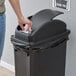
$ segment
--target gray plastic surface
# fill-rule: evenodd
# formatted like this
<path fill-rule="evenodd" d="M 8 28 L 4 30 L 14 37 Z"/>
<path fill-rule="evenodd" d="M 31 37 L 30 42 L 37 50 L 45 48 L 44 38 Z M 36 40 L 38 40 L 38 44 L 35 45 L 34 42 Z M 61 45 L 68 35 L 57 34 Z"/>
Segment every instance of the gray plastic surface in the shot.
<path fill-rule="evenodd" d="M 57 27 L 59 27 L 58 30 L 60 31 L 62 30 L 62 33 L 65 28 L 66 24 L 64 22 L 60 21 L 56 20 L 58 21 L 55 21 L 52 19 L 58 15 L 63 14 L 62 12 L 52 10 L 48 9 L 44 9 L 46 10 L 43 10 L 37 13 L 31 17 L 30 18 L 31 22 L 32 20 L 33 26 L 32 24 L 32 29 L 31 33 L 24 33 L 20 31 L 22 30 L 18 29 L 19 27 L 20 29 L 19 25 L 18 27 L 15 32 L 15 37 L 21 40 L 27 42 L 31 42 L 29 41 L 33 42 L 37 42 L 37 41 L 42 39 L 43 37 L 45 39 L 51 35 L 52 34 L 53 34 L 52 31 L 54 31 L 50 28 L 54 27 L 52 28 L 55 29 L 54 33 L 56 31 L 57 33 L 56 29 L 57 30 Z M 55 24 L 53 23 L 58 23 L 59 21 L 60 25 Z M 49 33 L 50 31 L 51 33 Z M 45 37 L 46 35 L 47 37 Z M 55 27 L 56 25 L 56 28 Z M 43 33 L 45 34 L 42 34 Z M 60 30 L 59 29 L 60 28 Z"/>
<path fill-rule="evenodd" d="M 66 44 L 68 39 L 68 35 L 70 32 L 70 31 L 66 29 L 66 25 L 63 21 L 59 20 L 53 19 L 54 17 L 60 14 L 62 14 L 62 12 L 50 10 L 48 9 L 44 10 L 43 10 L 37 13 L 31 17 L 29 17 L 30 21 L 31 19 L 33 23 L 32 31 L 31 33 L 27 33 L 21 32 L 21 28 L 18 26 L 15 32 L 15 36 L 14 34 L 11 38 L 11 40 L 14 46 L 15 58 L 15 70 L 16 76 L 65 76 L 65 66 L 66 50 Z"/>
<path fill-rule="evenodd" d="M 31 19 L 32 20 L 34 29 L 38 29 L 44 24 L 48 22 L 54 20 L 52 19 L 59 15 L 64 13 L 62 12 L 49 9 L 44 9 L 46 10 L 43 10 L 39 12 L 34 15 L 33 16 Z"/>

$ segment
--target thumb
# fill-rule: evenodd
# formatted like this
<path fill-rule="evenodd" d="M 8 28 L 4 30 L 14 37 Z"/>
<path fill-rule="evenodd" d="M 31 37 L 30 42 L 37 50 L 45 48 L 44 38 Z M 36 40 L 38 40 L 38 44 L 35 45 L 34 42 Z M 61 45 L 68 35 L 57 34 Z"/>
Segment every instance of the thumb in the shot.
<path fill-rule="evenodd" d="M 22 30 L 24 30 L 24 26 L 22 24 L 18 25 L 20 26 Z"/>

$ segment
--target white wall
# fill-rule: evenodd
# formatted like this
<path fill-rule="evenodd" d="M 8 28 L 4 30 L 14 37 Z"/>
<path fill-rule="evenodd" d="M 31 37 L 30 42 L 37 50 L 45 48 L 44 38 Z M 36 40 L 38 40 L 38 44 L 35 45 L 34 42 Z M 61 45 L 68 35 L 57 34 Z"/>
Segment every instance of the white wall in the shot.
<path fill-rule="evenodd" d="M 75 34 L 76 30 L 76 11 L 75 6 L 76 8 L 76 2 L 75 0 L 71 0 L 71 10 L 69 12 L 67 11 L 55 8 L 52 8 L 51 6 L 52 2 L 51 1 L 53 0 L 39 0 L 41 1 L 37 0 L 20 0 L 21 2 L 23 12 L 24 16 L 28 16 L 33 14 L 38 11 L 42 9 L 47 8 L 59 10 L 64 12 L 66 14 L 56 17 L 59 18 L 65 21 L 67 24 L 68 29 L 71 29 L 70 40 L 69 39 L 67 49 L 66 64 L 66 76 L 76 76 L 76 32 Z M 6 19 L 6 34 L 5 45 L 3 54 L 2 59 L 4 61 L 12 65 L 14 65 L 14 54 L 12 45 L 10 41 L 10 37 L 14 32 L 17 25 L 17 20 L 13 11 L 8 2 L 7 1 L 9 0 L 6 0 L 6 11 L 7 9 L 6 14 L 7 16 L 6 17 L 7 21 Z"/>

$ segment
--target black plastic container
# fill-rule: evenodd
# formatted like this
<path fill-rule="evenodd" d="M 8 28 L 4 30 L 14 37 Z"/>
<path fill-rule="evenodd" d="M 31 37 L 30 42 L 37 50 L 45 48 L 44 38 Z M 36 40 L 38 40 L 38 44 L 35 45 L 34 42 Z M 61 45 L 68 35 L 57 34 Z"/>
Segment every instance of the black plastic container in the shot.
<path fill-rule="evenodd" d="M 68 36 L 70 32 L 71 31 L 67 30 L 66 25 L 63 21 L 55 19 L 54 20 L 55 16 L 56 16 L 60 14 L 64 14 L 62 12 L 50 10 L 51 9 L 46 9 L 44 10 L 43 10 L 39 12 L 32 16 L 28 17 L 33 23 L 32 29 L 31 33 L 26 33 L 22 32 L 20 27 L 18 26 L 15 32 L 15 33 L 16 34 L 11 36 L 11 40 L 14 46 L 15 60 L 15 66 L 16 76 L 65 76 L 65 69 L 66 53 L 66 48 L 67 44 Z"/>

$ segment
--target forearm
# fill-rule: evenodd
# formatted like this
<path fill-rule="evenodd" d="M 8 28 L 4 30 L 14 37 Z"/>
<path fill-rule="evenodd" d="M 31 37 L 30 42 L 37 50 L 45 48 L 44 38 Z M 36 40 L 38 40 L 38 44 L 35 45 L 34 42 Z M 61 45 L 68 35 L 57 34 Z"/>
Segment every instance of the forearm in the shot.
<path fill-rule="evenodd" d="M 23 17 L 20 6 L 20 1 L 18 0 L 9 0 L 10 3 L 16 14 L 18 19 L 22 19 L 20 18 Z"/>
<path fill-rule="evenodd" d="M 19 25 L 22 29 L 23 31 L 24 29 L 24 28 L 23 24 L 27 24 L 28 26 L 26 30 L 27 31 L 29 31 L 30 27 L 32 27 L 32 23 L 29 19 L 25 17 L 24 19 L 24 15 L 23 17 L 20 6 L 20 0 L 9 0 L 10 3 L 14 10 L 16 14 L 18 19 L 18 23 Z"/>

